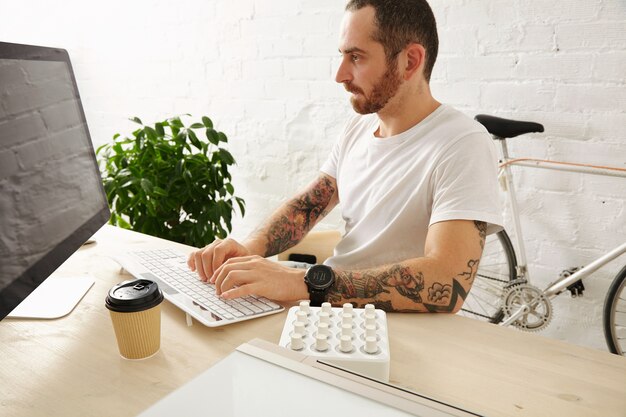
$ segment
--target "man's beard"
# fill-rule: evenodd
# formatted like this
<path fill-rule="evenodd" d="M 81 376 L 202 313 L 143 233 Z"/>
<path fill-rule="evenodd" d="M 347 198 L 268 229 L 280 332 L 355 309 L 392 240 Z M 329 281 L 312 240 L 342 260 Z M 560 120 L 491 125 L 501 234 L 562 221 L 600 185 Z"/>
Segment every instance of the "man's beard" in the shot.
<path fill-rule="evenodd" d="M 389 100 L 395 96 L 402 81 L 401 77 L 398 73 L 394 63 L 388 63 L 386 71 L 378 82 L 374 86 L 369 96 L 365 96 L 364 92 L 358 87 L 344 82 L 345 89 L 352 93 L 358 93 L 362 97 L 353 96 L 349 99 L 355 111 L 360 114 L 369 114 L 378 112 L 385 107 Z"/>

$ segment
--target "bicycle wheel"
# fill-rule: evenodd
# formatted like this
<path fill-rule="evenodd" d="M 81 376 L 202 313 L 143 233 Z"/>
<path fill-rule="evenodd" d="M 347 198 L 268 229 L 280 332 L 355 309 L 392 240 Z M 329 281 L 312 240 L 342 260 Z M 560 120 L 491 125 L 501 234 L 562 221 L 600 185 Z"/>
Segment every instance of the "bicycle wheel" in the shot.
<path fill-rule="evenodd" d="M 609 289 L 604 303 L 603 320 L 605 338 L 609 349 L 613 353 L 624 356 L 626 356 L 626 266 L 624 266 L 614 279 Z"/>
<path fill-rule="evenodd" d="M 504 230 L 494 234 L 487 236 L 481 260 L 471 289 L 461 309 L 458 314 L 492 323 L 498 323 L 502 321 L 504 316 L 501 306 L 501 298 L 506 285 L 517 277 L 517 262 L 513 246 L 506 232 Z"/>

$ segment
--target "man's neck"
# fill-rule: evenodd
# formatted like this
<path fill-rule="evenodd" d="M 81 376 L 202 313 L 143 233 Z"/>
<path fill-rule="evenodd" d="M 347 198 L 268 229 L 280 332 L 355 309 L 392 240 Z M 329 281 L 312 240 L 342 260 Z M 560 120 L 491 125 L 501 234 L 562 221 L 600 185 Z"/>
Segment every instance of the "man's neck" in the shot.
<path fill-rule="evenodd" d="M 437 109 L 441 104 L 433 98 L 430 92 L 429 86 L 426 84 L 417 89 L 412 91 L 407 91 L 394 97 L 382 110 L 377 113 L 380 121 L 379 128 L 374 135 L 380 138 L 385 138 L 400 134 L 408 130 L 419 123 Z"/>

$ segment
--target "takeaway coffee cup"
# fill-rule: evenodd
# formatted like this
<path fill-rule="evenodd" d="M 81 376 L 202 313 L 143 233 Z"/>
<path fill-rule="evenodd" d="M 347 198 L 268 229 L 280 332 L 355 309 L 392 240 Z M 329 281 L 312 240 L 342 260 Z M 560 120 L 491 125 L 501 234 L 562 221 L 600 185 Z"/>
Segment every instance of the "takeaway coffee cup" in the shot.
<path fill-rule="evenodd" d="M 109 309 L 120 353 L 125 359 L 141 359 L 149 357 L 158 352 L 160 345 L 160 305 L 163 299 L 163 295 L 156 282 L 143 279 L 126 281 L 111 288 L 106 298 L 105 305 Z"/>

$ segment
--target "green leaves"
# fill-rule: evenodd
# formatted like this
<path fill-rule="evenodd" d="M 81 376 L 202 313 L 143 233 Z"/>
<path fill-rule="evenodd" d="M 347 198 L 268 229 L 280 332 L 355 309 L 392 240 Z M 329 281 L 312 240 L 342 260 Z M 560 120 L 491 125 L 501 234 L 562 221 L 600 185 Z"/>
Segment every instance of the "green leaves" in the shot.
<path fill-rule="evenodd" d="M 218 151 L 221 159 L 225 164 L 230 165 L 234 164 L 235 162 L 234 158 L 233 157 L 226 149 L 220 148 Z"/>
<path fill-rule="evenodd" d="M 206 116 L 201 117 L 202 123 L 192 123 L 186 127 L 179 115 L 148 126 L 135 116 L 129 120 L 141 125 L 128 138 L 116 133 L 111 143 L 99 147 L 97 153 L 108 200 L 113 212 L 110 222 L 115 225 L 198 247 L 205 246 L 217 237 L 225 238 L 232 227 L 232 218 L 235 204 L 243 216 L 245 212 L 245 200 L 236 197 L 228 167 L 236 162 L 231 153 L 220 145 L 227 143 L 227 135 L 215 129 L 212 120 Z"/>
<path fill-rule="evenodd" d="M 219 134 L 215 130 L 211 128 L 207 128 L 206 131 L 206 136 L 210 143 L 214 145 L 218 145 L 219 143 Z"/>

